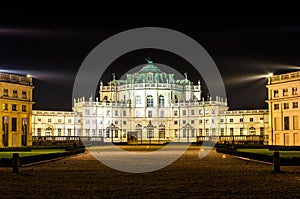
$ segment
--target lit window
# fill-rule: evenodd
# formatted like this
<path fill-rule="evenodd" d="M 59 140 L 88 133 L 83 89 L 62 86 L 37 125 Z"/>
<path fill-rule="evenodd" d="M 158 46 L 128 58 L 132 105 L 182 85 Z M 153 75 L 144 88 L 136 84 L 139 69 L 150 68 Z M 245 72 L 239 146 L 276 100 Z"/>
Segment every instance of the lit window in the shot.
<path fill-rule="evenodd" d="M 2 106 L 3 111 L 4 110 L 8 110 L 8 104 L 7 103 L 3 103 Z"/>

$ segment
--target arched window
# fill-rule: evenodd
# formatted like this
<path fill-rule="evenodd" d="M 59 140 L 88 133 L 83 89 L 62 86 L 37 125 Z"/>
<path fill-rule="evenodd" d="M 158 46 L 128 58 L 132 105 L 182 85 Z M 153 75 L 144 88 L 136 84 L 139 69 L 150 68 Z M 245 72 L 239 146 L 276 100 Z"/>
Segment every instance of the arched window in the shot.
<path fill-rule="evenodd" d="M 148 95 L 147 98 L 147 107 L 153 107 L 153 96 L 152 95 Z"/>
<path fill-rule="evenodd" d="M 138 135 L 137 136 L 142 138 L 142 125 L 141 124 L 137 124 L 136 126 L 136 130 Z"/>
<path fill-rule="evenodd" d="M 154 127 L 152 123 L 151 122 L 150 120 L 149 123 L 147 126 L 147 137 L 149 138 L 153 138 L 154 137 L 153 133 L 154 135 Z"/>
<path fill-rule="evenodd" d="M 250 127 L 249 130 L 249 135 L 256 135 L 256 128 L 252 127 Z"/>
<path fill-rule="evenodd" d="M 160 124 L 159 127 L 159 138 L 165 138 L 165 125 L 164 124 Z"/>
<path fill-rule="evenodd" d="M 48 127 L 45 129 L 45 136 L 51 136 L 52 134 L 52 128 Z"/>
<path fill-rule="evenodd" d="M 159 107 L 164 107 L 164 96 L 160 95 L 159 98 Z"/>
<path fill-rule="evenodd" d="M 136 96 L 136 100 L 135 98 L 136 104 L 141 104 L 141 96 Z"/>

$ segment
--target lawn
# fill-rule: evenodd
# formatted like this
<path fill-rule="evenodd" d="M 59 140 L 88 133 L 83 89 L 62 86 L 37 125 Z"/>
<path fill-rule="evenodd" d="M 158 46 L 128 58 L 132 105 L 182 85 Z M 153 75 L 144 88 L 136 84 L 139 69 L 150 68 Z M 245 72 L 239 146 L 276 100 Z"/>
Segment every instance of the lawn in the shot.
<path fill-rule="evenodd" d="M 263 154 L 271 156 L 273 156 L 274 153 L 275 152 L 268 149 L 237 149 L 238 152 L 245 152 L 250 153 Z M 291 158 L 295 157 L 300 158 L 300 151 L 279 151 L 280 157 L 285 158 Z"/>
<path fill-rule="evenodd" d="M 0 158 L 12 158 L 13 153 L 19 153 L 20 158 L 21 157 L 28 156 L 40 155 L 41 154 L 58 153 L 64 152 L 67 150 L 63 149 L 34 149 L 30 151 L 17 151 L 13 152 L 15 151 L 0 152 Z"/>

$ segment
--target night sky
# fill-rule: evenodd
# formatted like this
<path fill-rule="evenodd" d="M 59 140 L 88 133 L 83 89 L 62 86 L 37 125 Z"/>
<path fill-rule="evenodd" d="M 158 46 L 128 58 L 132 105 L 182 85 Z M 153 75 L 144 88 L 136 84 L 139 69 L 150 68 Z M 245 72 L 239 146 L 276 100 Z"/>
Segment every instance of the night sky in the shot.
<path fill-rule="evenodd" d="M 181 4 L 177 3 L 167 4 L 159 4 L 148 2 L 143 5 L 139 4 L 107 4 L 85 4 L 81 3 L 59 4 L 44 3 L 38 4 L 18 3 L 2 4 L 0 14 L 0 71 L 21 74 L 31 74 L 34 78 L 35 87 L 34 92 L 34 109 L 57 110 L 72 110 L 72 90 L 75 77 L 80 65 L 92 49 L 104 40 L 120 32 L 134 28 L 151 26 L 169 28 L 183 33 L 194 39 L 206 49 L 217 65 L 224 81 L 230 109 L 244 109 L 267 108 L 265 101 L 267 97 L 266 79 L 262 76 L 270 72 L 276 74 L 300 70 L 300 18 L 298 6 L 280 3 L 264 4 L 254 2 L 238 4 L 232 1 L 228 1 L 221 3 Z M 121 56 L 110 65 L 101 79 L 105 81 L 111 80 L 111 73 L 115 72 L 117 79 L 133 67 L 138 65 L 145 64 L 145 58 L 150 58 L 155 62 L 170 66 L 183 74 L 187 72 L 189 78 L 195 82 L 202 77 L 194 72 L 190 64 L 176 54 L 156 49 L 144 49 L 131 52 Z"/>

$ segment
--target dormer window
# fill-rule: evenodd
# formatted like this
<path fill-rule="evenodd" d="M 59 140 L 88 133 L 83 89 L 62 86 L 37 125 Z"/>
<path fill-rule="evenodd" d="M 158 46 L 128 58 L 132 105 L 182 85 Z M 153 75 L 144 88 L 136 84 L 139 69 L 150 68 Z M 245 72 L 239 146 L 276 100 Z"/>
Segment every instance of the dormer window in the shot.
<path fill-rule="evenodd" d="M 153 77 L 152 79 L 152 74 L 148 74 L 147 77 L 147 81 L 152 81 Z"/>

